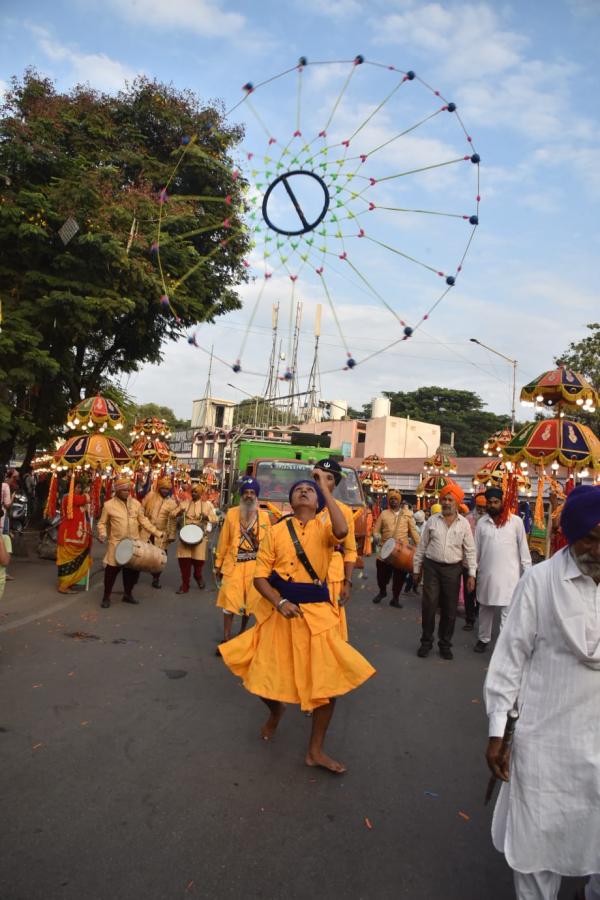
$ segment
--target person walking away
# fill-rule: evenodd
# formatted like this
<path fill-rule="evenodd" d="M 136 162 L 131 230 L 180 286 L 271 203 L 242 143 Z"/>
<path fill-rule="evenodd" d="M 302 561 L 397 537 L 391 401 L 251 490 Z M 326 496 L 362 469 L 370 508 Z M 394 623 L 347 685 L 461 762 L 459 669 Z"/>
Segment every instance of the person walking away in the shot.
<path fill-rule="evenodd" d="M 132 592 L 139 578 L 139 572 L 131 568 L 119 566 L 115 556 L 116 547 L 120 540 L 127 538 L 139 540 L 144 529 L 158 538 L 164 536 L 145 515 L 140 502 L 130 495 L 131 483 L 129 478 L 117 478 L 114 485 L 115 496 L 104 503 L 103 509 L 97 526 L 98 540 L 102 543 L 108 542 L 103 562 L 105 566 L 104 581 L 104 592 L 101 605 L 104 609 L 110 607 L 112 589 L 121 569 L 124 589 L 123 602 L 137 605 L 140 601 L 133 597 Z"/>
<path fill-rule="evenodd" d="M 440 492 L 441 512 L 431 515 L 424 528 L 421 540 L 415 551 L 413 568 L 416 584 L 423 578 L 422 615 L 422 635 L 417 655 L 422 658 L 427 657 L 433 646 L 437 607 L 441 608 L 438 632 L 438 645 L 442 659 L 453 660 L 452 637 L 454 632 L 463 562 L 467 563 L 469 573 L 467 583 L 468 590 L 473 590 L 475 585 L 476 561 L 475 545 L 469 524 L 457 511 L 464 498 L 464 491 L 454 482 L 445 486 Z"/>
<path fill-rule="evenodd" d="M 58 592 L 62 594 L 72 593 L 74 586 L 86 577 L 91 567 L 91 555 L 92 537 L 89 513 L 89 498 L 82 480 L 77 480 L 72 498 L 68 493 L 63 496 L 61 503 L 61 516 L 57 534 L 56 557 L 58 580 Z"/>
<path fill-rule="evenodd" d="M 474 647 L 475 652 L 484 653 L 490 643 L 496 610 L 500 608 L 500 629 L 504 625 L 514 591 L 521 575 L 532 563 L 525 530 L 521 518 L 504 509 L 503 494 L 500 488 L 491 487 L 486 490 L 487 512 L 478 522 L 475 533 L 475 541 L 477 556 L 477 589 L 479 608 L 478 640 Z"/>
<path fill-rule="evenodd" d="M 307 766 L 320 766 L 338 775 L 346 771 L 344 764 L 328 756 L 323 749 L 324 739 L 332 717 L 337 697 L 358 687 L 374 674 L 374 668 L 340 635 L 338 615 L 330 601 L 326 578 L 334 546 L 346 537 L 347 527 L 343 513 L 335 501 L 321 472 L 316 471 L 318 482 L 305 480 L 294 483 L 288 495 L 293 515 L 283 517 L 273 526 L 260 547 L 255 570 L 255 586 L 265 601 L 257 610 L 257 624 L 220 647 L 224 661 L 233 673 L 241 677 L 245 688 L 263 700 L 269 710 L 269 716 L 261 731 L 264 741 L 272 739 L 283 714 L 285 702 L 299 704 L 303 711 L 311 713 L 311 734 L 305 760 Z M 326 506 L 331 520 L 325 523 L 317 514 Z"/>
<path fill-rule="evenodd" d="M 240 482 L 240 505 L 228 509 L 218 541 L 215 558 L 215 575 L 222 578 L 216 602 L 217 607 L 223 610 L 224 632 L 223 642 L 230 641 L 234 615 L 241 615 L 240 634 L 244 632 L 259 597 L 253 584 L 257 553 L 261 543 L 270 528 L 270 518 L 267 511 L 259 508 L 260 483 L 253 478 L 247 477 Z M 221 655 L 218 648 L 217 655 Z"/>
<path fill-rule="evenodd" d="M 334 498 L 336 503 L 343 513 L 348 530 L 346 537 L 334 549 L 328 571 L 327 582 L 331 601 L 336 609 L 340 623 L 340 634 L 344 640 L 348 640 L 347 616 L 345 607 L 350 600 L 352 585 L 352 574 L 358 557 L 355 534 L 354 516 L 351 507 Z M 344 475 L 340 464 L 335 459 L 323 459 L 316 463 L 311 477 L 315 478 L 320 473 L 320 480 L 326 479 L 329 490 L 332 494 Z M 319 514 L 326 523 L 329 519 L 329 511 L 325 509 Z"/>
<path fill-rule="evenodd" d="M 463 626 L 463 631 L 473 631 L 478 613 L 477 591 L 476 586 L 472 592 L 467 589 L 468 569 L 463 563 L 463 571 L 462 575 L 463 591 L 465 610 L 465 623 Z M 475 528 L 480 518 L 486 514 L 486 509 L 487 503 L 484 492 L 476 495 L 473 507 L 466 518 L 470 525 L 473 536 L 475 535 Z"/>
<path fill-rule="evenodd" d="M 194 571 L 194 577 L 200 590 L 205 588 L 205 583 L 202 576 L 208 544 L 208 533 L 207 524 L 214 525 L 218 521 L 214 506 L 210 501 L 203 499 L 206 484 L 202 482 L 194 482 L 191 489 L 192 499 L 179 504 L 170 514 L 173 520 L 183 514 L 183 526 L 192 524 L 200 526 L 204 532 L 203 538 L 199 543 L 191 545 L 185 543 L 179 538 L 177 549 L 177 557 L 181 575 L 181 584 L 176 594 L 184 594 L 189 592 L 192 567 Z"/>
<path fill-rule="evenodd" d="M 492 841 L 512 869 L 517 900 L 557 900 L 562 876 L 591 876 L 584 893 L 586 900 L 600 900 L 600 672 L 600 487 L 579 485 L 567 496 L 561 516 L 561 529 L 568 544 L 548 560 L 527 568 L 515 591 L 506 621 L 491 658 L 483 692 L 490 724 L 486 758 L 492 774 L 503 782 L 493 815 Z M 501 749 L 507 713 L 516 707 L 519 713 L 510 754 L 503 761 Z"/>
<path fill-rule="evenodd" d="M 167 552 L 169 544 L 173 542 L 176 536 L 175 521 L 169 515 L 177 508 L 178 503 L 172 496 L 172 479 L 167 476 L 163 476 L 158 479 L 155 490 L 148 491 L 141 502 L 144 513 L 157 529 L 163 533 L 162 537 L 158 538 L 143 529 L 142 534 L 142 539 L 151 542 L 160 549 Z M 160 579 L 161 571 L 152 573 L 152 588 L 161 589 Z"/>
<path fill-rule="evenodd" d="M 415 545 L 419 544 L 420 536 L 411 513 L 401 509 L 401 495 L 398 491 L 391 489 L 387 495 L 388 508 L 381 513 L 374 529 L 374 535 L 378 536 L 380 540 L 376 562 L 376 570 L 378 586 L 378 592 L 373 598 L 373 603 L 380 603 L 387 595 L 387 586 L 392 579 L 392 598 L 389 605 L 396 608 L 403 608 L 399 599 L 406 573 L 381 559 L 381 546 L 391 538 L 402 541 L 408 542 L 410 537 Z"/>

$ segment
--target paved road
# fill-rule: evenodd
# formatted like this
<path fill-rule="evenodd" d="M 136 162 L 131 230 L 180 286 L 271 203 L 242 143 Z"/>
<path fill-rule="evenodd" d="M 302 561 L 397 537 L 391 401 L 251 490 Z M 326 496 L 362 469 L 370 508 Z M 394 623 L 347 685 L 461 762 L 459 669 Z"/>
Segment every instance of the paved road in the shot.
<path fill-rule="evenodd" d="M 261 743 L 257 732 L 264 716 L 262 703 L 247 694 L 214 653 L 222 622 L 211 590 L 176 597 L 177 575 L 171 560 L 160 592 L 151 590 L 147 575 L 138 590 L 143 605 L 135 607 L 117 602 L 107 611 L 99 609 L 100 585 L 96 577 L 92 591 L 56 612 L 40 614 L 58 598 L 50 592 L 51 565 L 17 562 L 7 598 L 13 611 L 0 638 L 0 745 L 2 749 L 2 857 L 0 896 L 3 900 L 166 900 L 197 898 L 300 900 L 313 897 L 376 900 L 423 897 L 427 900 L 502 900 L 513 897 L 510 873 L 488 838 L 491 813 L 481 805 L 487 777 L 482 755 L 487 728 L 480 693 L 487 661 L 471 653 L 471 638 L 458 628 L 454 662 L 416 659 L 418 600 L 411 595 L 401 611 L 370 603 L 374 585 L 370 561 L 367 580 L 359 581 L 349 615 L 353 643 L 378 667 L 377 676 L 339 703 L 329 736 L 329 749 L 349 766 L 348 774 L 339 778 L 302 765 L 309 722 L 294 706 L 289 708 L 273 744 Z M 24 624 L 15 627 L 15 600 L 22 594 Z M 79 640 L 65 635 L 84 631 L 98 639 Z"/>

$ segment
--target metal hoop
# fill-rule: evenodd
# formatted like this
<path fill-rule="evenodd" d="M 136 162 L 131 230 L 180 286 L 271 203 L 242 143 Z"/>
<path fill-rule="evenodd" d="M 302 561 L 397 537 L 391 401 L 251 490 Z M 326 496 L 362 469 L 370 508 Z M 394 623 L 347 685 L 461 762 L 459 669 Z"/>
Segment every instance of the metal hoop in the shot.
<path fill-rule="evenodd" d="M 301 169 L 286 172 L 276 178 L 269 186 L 264 196 L 262 206 L 262 214 L 265 221 L 270 228 L 280 234 L 291 236 L 305 234 L 315 229 L 321 222 L 327 213 L 330 203 L 330 196 L 328 187 L 322 178 L 314 172 Z M 321 187 L 324 197 L 323 207 L 317 219 L 312 223 L 308 222 L 298 200 L 288 182 L 289 177 L 300 175 L 310 177 L 317 181 Z M 281 181 L 304 227 L 298 230 L 289 230 L 278 227 L 271 221 L 267 210 L 269 197 L 274 189 Z"/>

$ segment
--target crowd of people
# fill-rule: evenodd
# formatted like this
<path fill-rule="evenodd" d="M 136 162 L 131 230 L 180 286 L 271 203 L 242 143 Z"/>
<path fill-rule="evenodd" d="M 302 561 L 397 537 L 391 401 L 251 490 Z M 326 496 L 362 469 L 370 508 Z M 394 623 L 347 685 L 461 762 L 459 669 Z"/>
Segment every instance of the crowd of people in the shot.
<path fill-rule="evenodd" d="M 462 488 L 450 482 L 428 511 L 414 510 L 392 489 L 372 531 L 376 545 L 377 605 L 385 598 L 391 581 L 390 607 L 400 608 L 402 591 L 421 595 L 421 638 L 416 654 L 423 660 L 431 654 L 436 636 L 440 658 L 450 661 L 460 596 L 465 609 L 464 631 L 477 631 L 474 652 L 484 654 L 489 650 L 495 626 L 500 631 L 483 686 L 490 726 L 486 756 L 493 778 L 503 783 L 493 818 L 493 841 L 512 867 L 517 900 L 556 900 L 563 875 L 591 876 L 580 898 L 600 900 L 600 564 L 600 487 L 577 487 L 568 494 L 560 518 L 563 546 L 546 561 L 533 566 L 522 518 L 509 509 L 501 488 L 490 487 L 467 508 Z M 298 704 L 311 720 L 305 763 L 340 775 L 347 767 L 323 749 L 337 698 L 361 686 L 376 670 L 349 642 L 346 606 L 350 599 L 357 556 L 353 511 L 332 496 L 344 473 L 334 458 L 315 463 L 311 478 L 294 483 L 288 494 L 290 513 L 275 516 L 260 507 L 260 483 L 252 476 L 241 479 L 238 504 L 227 511 L 215 549 L 216 605 L 223 613 L 223 640 L 216 651 L 226 665 L 269 710 L 260 732 L 264 741 L 272 740 L 288 704 Z M 150 573 L 152 587 L 158 590 L 166 553 L 174 542 L 181 580 L 177 594 L 189 593 L 192 574 L 202 590 L 209 532 L 219 519 L 202 480 L 192 484 L 189 497 L 173 497 L 171 478 L 163 477 L 141 501 L 133 496 L 130 478 L 118 478 L 97 522 L 97 539 L 106 545 L 102 607 L 109 608 L 116 580 L 121 573 L 124 602 L 138 604 L 134 591 L 141 569 Z M 57 554 L 59 592 L 68 592 L 89 573 L 92 533 L 85 483 L 79 482 L 62 499 Z M 10 556 L 10 536 L 4 533 L 0 548 L 0 596 Z M 1 491 L 5 524 L 16 476 L 10 474 Z M 389 544 L 409 549 L 411 564 L 400 569 Z M 142 567 L 121 557 L 124 544 L 148 558 Z M 506 723 L 519 717 L 512 746 Z M 238 634 L 232 635 L 235 616 L 241 620 Z"/>

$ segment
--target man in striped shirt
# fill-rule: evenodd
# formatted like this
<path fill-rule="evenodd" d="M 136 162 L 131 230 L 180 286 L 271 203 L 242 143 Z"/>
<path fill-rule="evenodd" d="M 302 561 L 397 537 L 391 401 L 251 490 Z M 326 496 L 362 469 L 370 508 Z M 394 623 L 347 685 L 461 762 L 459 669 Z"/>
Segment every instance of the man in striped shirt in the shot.
<path fill-rule="evenodd" d="M 431 516 L 425 526 L 415 553 L 413 567 L 415 585 L 423 578 L 422 615 L 422 636 L 417 655 L 422 658 L 427 657 L 433 646 L 436 611 L 440 606 L 440 619 L 438 631 L 438 644 L 440 656 L 448 661 L 454 658 L 451 648 L 455 625 L 460 585 L 464 561 L 468 570 L 467 591 L 475 590 L 476 554 L 474 541 L 469 522 L 459 514 L 458 509 L 464 498 L 464 491 L 452 481 L 440 491 L 441 512 Z"/>

